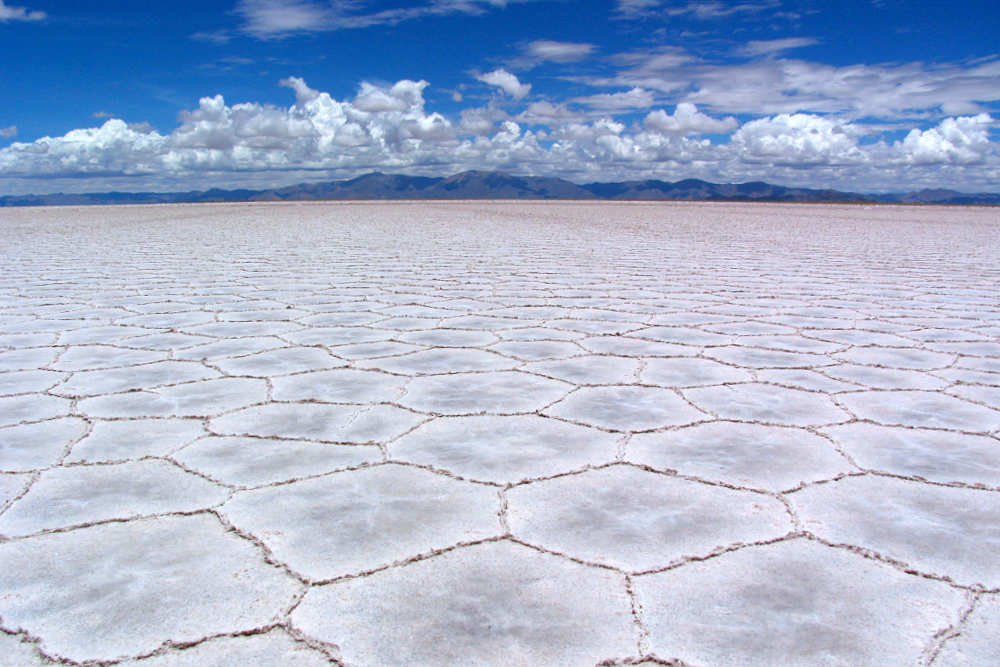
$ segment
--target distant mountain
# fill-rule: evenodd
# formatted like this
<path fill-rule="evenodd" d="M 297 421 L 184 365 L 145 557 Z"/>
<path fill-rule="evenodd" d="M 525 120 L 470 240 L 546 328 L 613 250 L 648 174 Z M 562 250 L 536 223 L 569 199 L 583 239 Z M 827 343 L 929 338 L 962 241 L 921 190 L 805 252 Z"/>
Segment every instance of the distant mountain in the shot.
<path fill-rule="evenodd" d="M 421 177 L 401 175 L 388 175 L 378 172 L 373 172 L 350 180 L 307 184 L 303 184 L 259 192 L 250 197 L 251 201 L 303 200 L 344 199 L 395 199 L 426 198 L 425 191 L 442 180 L 438 178 Z"/>
<path fill-rule="evenodd" d="M 1000 204 L 1000 193 L 966 193 L 945 189 L 923 189 L 915 192 L 871 195 L 874 200 L 883 203 L 913 203 L 963 205 L 995 205 Z"/>
<path fill-rule="evenodd" d="M 127 193 L 123 192 L 0 196 L 0 206 L 26 206 L 269 201 L 424 199 L 552 199 L 659 200 L 801 202 L 844 202 L 986 205 L 1000 205 L 1000 193 L 963 193 L 951 190 L 929 189 L 906 193 L 864 194 L 826 189 L 793 188 L 761 182 L 734 184 L 719 184 L 693 179 L 670 182 L 651 180 L 578 185 L 560 178 L 510 175 L 503 172 L 467 171 L 447 177 L 428 177 L 371 173 L 348 180 L 302 184 L 266 190 L 229 190 L 215 189 L 177 193 Z"/>
<path fill-rule="evenodd" d="M 594 198 L 593 194 L 571 182 L 556 178 L 512 176 L 501 172 L 467 171 L 445 178 L 438 178 L 383 174 L 376 172 L 345 181 L 299 185 L 262 192 L 253 196 L 251 200 L 362 199 L 471 199 L 488 198 L 515 199 Z"/>
<path fill-rule="evenodd" d="M 831 190 L 819 190 L 799 188 L 788 188 L 763 182 L 751 182 L 740 184 L 717 184 L 695 179 L 688 179 L 672 183 L 655 180 L 633 181 L 618 183 L 594 183 L 582 186 L 599 197 L 607 199 L 744 201 L 801 202 L 847 202 L 872 201 L 872 196 Z"/>
<path fill-rule="evenodd" d="M 518 177 L 499 172 L 467 171 L 441 180 L 431 190 L 431 196 L 438 198 L 471 198 L 558 199 L 592 199 L 596 196 L 586 189 L 563 179 L 548 177 Z"/>
<path fill-rule="evenodd" d="M 18 195 L 0 196 L 0 206 L 102 205 L 117 204 L 184 203 L 209 202 L 237 202 L 250 201 L 259 191 L 246 189 L 232 190 L 211 189 L 206 191 L 197 191 L 166 193 L 144 192 L 140 193 L 118 192 L 69 194 L 60 193 L 39 195 Z"/>

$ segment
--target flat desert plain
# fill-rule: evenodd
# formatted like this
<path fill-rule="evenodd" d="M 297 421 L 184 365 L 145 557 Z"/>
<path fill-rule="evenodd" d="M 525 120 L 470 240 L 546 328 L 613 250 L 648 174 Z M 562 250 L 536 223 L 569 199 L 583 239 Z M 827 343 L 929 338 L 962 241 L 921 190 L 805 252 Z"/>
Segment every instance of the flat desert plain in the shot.
<path fill-rule="evenodd" d="M 996 208 L 674 203 L 488 202 L 320 203 L 2 209 L 0 218 L 0 664 L 86 663 L 139 665 L 618 665 L 988 665 L 1000 655 L 1000 217 Z"/>

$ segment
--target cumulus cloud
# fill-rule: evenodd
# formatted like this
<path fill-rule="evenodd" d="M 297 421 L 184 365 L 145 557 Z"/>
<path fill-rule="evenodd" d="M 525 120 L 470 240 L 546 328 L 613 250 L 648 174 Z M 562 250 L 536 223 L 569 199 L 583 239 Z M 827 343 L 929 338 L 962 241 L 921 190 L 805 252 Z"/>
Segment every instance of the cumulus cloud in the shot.
<path fill-rule="evenodd" d="M 110 119 L 98 128 L 72 130 L 60 138 L 43 137 L 31 143 L 16 142 L 0 151 L 0 174 L 34 176 L 83 176 L 154 173 L 162 168 L 161 160 L 166 151 L 167 139 L 157 133 L 142 133 L 133 131 L 121 119 Z"/>
<path fill-rule="evenodd" d="M 621 92 L 600 94 L 590 96 L 574 98 L 574 102 L 586 105 L 594 108 L 611 110 L 620 109 L 648 108 L 656 103 L 651 92 L 635 86 L 630 90 Z"/>
<path fill-rule="evenodd" d="M 315 100 L 319 96 L 320 92 L 310 88 L 301 77 L 288 77 L 280 80 L 278 85 L 292 89 L 295 93 L 296 97 L 297 105 L 304 105 Z"/>
<path fill-rule="evenodd" d="M 186 174 L 328 169 L 356 169 L 434 163 L 459 143 L 452 123 L 438 112 L 425 112 L 423 92 L 428 82 L 404 80 L 386 88 L 364 83 L 353 101 L 340 101 L 309 87 L 301 78 L 289 77 L 280 83 L 294 91 L 297 100 L 293 106 L 280 107 L 252 102 L 229 105 L 221 95 L 201 98 L 197 108 L 181 112 L 179 126 L 170 135 L 161 135 L 145 123 L 130 125 L 119 119 L 111 119 L 98 128 L 75 130 L 61 137 L 44 137 L 30 143 L 17 143 L 0 150 L 0 177 L 27 177 L 72 175 Z"/>
<path fill-rule="evenodd" d="M 487 84 L 501 89 L 516 100 L 520 100 L 530 92 L 531 84 L 522 84 L 515 75 L 502 68 L 500 68 L 488 73 L 478 75 L 474 78 Z"/>
<path fill-rule="evenodd" d="M 388 90 L 363 82 L 360 91 L 353 101 L 353 107 L 367 112 L 404 111 L 413 104 L 413 94 L 418 93 L 422 94 L 422 89 L 426 86 L 426 82 L 421 82 L 423 85 L 416 89 L 405 90 L 399 84 Z"/>
<path fill-rule="evenodd" d="M 536 103 L 515 119 L 493 106 L 464 110 L 460 124 L 426 108 L 423 93 L 428 82 L 404 80 L 387 87 L 364 83 L 353 100 L 339 100 L 312 88 L 301 78 L 290 77 L 281 82 L 295 93 L 295 103 L 285 108 L 252 102 L 229 104 L 220 94 L 202 98 L 196 108 L 180 113 L 180 126 L 166 135 L 112 118 L 101 126 L 0 148 L 0 179 L 22 178 L 143 177 L 146 190 L 153 179 L 185 184 L 181 187 L 205 187 L 207 182 L 260 182 L 254 174 L 271 174 L 271 182 L 281 182 L 283 173 L 294 174 L 294 183 L 310 171 L 353 175 L 371 170 L 452 173 L 470 168 L 515 170 L 521 173 L 576 175 L 583 179 L 609 174 L 608 167 L 644 174 L 664 166 L 691 163 L 697 153 L 707 160 L 712 145 L 652 132 L 629 133 L 625 124 L 608 117 L 582 123 L 581 116 L 558 104 Z M 536 132 L 517 122 L 531 123 L 531 118 L 544 122 L 545 129 Z"/>
<path fill-rule="evenodd" d="M 18 135 L 18 130 L 16 125 L 9 126 L 0 128 L 0 138 L 10 139 Z"/>
<path fill-rule="evenodd" d="M 776 116 L 747 122 L 732 135 L 731 145 L 744 161 L 799 166 L 813 165 L 848 164 L 865 160 L 856 140 L 860 133 L 853 125 L 839 123 L 825 117 L 808 114 L 781 114 Z"/>
<path fill-rule="evenodd" d="M 726 133 L 738 127 L 738 121 L 732 117 L 717 119 L 698 111 L 697 106 L 690 103 L 683 102 L 677 105 L 673 114 L 667 114 L 665 110 L 659 109 L 648 114 L 644 120 L 645 127 L 650 130 L 668 134 L 688 135 L 708 133 Z"/>
<path fill-rule="evenodd" d="M 984 112 L 975 116 L 945 118 L 937 127 L 922 131 L 918 129 L 911 130 L 902 142 L 897 142 L 894 147 L 902 153 L 905 160 L 912 164 L 976 164 L 984 162 L 987 155 L 993 148 L 988 136 L 989 129 L 994 123 L 993 118 Z"/>
<path fill-rule="evenodd" d="M 136 133 L 143 134 L 150 134 L 156 131 L 154 127 L 148 121 L 141 121 L 137 122 L 131 122 L 127 124 L 128 129 Z"/>
<path fill-rule="evenodd" d="M 692 176 L 691 169 L 698 162 L 718 164 L 727 159 L 727 147 L 712 144 L 708 139 L 700 140 L 654 132 L 627 132 L 625 125 L 610 118 L 602 118 L 590 123 L 569 123 L 555 130 L 551 136 L 557 141 L 552 147 L 551 154 L 554 164 L 557 160 L 566 165 L 573 165 L 592 178 L 607 180 L 612 174 L 620 178 L 683 177 Z"/>
<path fill-rule="evenodd" d="M 45 19 L 47 16 L 44 11 L 30 10 L 23 7 L 5 5 L 4 0 L 0 0 L 0 22 L 15 21 L 36 21 Z"/>
<path fill-rule="evenodd" d="M 544 100 L 529 104 L 527 108 L 516 117 L 519 121 L 534 125 L 538 124 L 551 125 L 563 123 L 569 121 L 582 121 L 583 114 L 571 110 L 564 104 L 557 104 Z"/>
<path fill-rule="evenodd" d="M 897 142 L 859 142 L 863 135 L 882 132 L 837 116 L 814 114 L 779 114 L 751 120 L 738 127 L 733 117 L 714 117 L 690 103 L 679 103 L 672 112 L 654 109 L 639 123 L 617 117 L 614 109 L 597 117 L 548 100 L 521 103 L 520 114 L 495 104 L 463 110 L 455 121 L 426 107 L 427 81 L 402 80 L 388 86 L 363 82 L 354 96 L 339 100 L 295 76 L 280 81 L 294 96 L 287 107 L 253 102 L 229 103 L 220 95 L 203 97 L 195 108 L 182 112 L 175 130 L 162 134 L 148 124 L 112 118 L 95 127 L 28 142 L 13 142 L 0 148 L 0 186 L 6 192 L 111 190 L 127 184 L 134 189 L 202 189 L 213 186 L 262 187 L 331 178 L 346 178 L 374 170 L 432 175 L 449 174 L 468 169 L 502 169 L 524 174 L 559 175 L 576 181 L 701 178 L 718 181 L 765 180 L 792 185 L 851 187 L 864 191 L 928 183 L 946 187 L 994 189 L 1000 174 L 1000 158 L 989 134 L 996 121 L 988 114 L 951 117 L 934 126 L 914 129 Z M 731 132 L 730 142 L 715 142 L 698 134 Z M 12 137 L 13 127 L 0 132 Z"/>
<path fill-rule="evenodd" d="M 477 107 L 464 109 L 460 113 L 460 122 L 458 126 L 458 132 L 478 136 L 488 136 L 497 131 L 497 124 L 510 120 L 521 120 L 520 118 L 514 119 L 504 110 L 492 105 L 484 107 Z"/>
<path fill-rule="evenodd" d="M 563 139 L 570 139 L 576 141 L 588 141 L 607 136 L 619 136 L 627 129 L 625 125 L 610 118 L 605 117 L 590 123 L 580 122 L 573 122 L 565 124 L 554 131 L 553 136 Z"/>

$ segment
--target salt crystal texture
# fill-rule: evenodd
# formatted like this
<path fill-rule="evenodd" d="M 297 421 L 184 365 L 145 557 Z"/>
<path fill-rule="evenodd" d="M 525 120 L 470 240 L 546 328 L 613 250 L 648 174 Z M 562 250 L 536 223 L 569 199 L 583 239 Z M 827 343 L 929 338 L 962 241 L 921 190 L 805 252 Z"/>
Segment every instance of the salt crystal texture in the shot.
<path fill-rule="evenodd" d="M 534 664 L 987 664 L 997 655 L 1000 527 L 1000 227 L 991 208 L 651 202 L 393 202 L 266 203 L 0 209 L 3 267 L 0 271 L 0 663 L 31 664 Z"/>

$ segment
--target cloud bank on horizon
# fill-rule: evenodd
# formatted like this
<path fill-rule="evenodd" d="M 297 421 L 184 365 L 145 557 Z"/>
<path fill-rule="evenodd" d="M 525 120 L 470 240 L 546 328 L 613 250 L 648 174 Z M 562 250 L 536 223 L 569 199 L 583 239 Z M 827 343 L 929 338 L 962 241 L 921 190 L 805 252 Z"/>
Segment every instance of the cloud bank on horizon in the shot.
<path fill-rule="evenodd" d="M 498 169 L 522 174 L 559 176 L 575 181 L 700 178 L 728 183 L 750 180 L 871 192 L 929 187 L 997 191 L 1000 187 L 1000 58 L 989 41 L 911 45 L 906 30 L 880 40 L 857 26 L 844 26 L 808 3 L 622 0 L 612 4 L 550 0 L 422 0 L 418 2 L 238 0 L 201 27 L 178 23 L 161 31 L 164 45 L 204 64 L 174 73 L 147 55 L 128 64 L 142 84 L 134 94 L 99 82 L 59 91 L 82 101 L 61 115 L 50 109 L 40 114 L 25 104 L 0 104 L 0 193 L 253 187 L 349 177 L 371 171 L 439 175 L 471 169 Z M 0 2 L 0 37 L 70 33 L 77 28 L 60 21 L 57 8 L 8 6 Z M 61 80 L 60 72 L 32 71 L 8 54 L 0 57 L 0 66 L 20 67 L 25 85 L 43 86 L 45 75 Z M 923 58 L 875 58 L 894 38 L 899 55 L 916 48 Z M 834 45 L 847 28 L 853 28 L 857 43 Z M 347 51 L 332 69 L 323 51 Z M 253 93 L 233 102 L 218 89 Z M 856 11 L 884 12 L 878 5 L 863 1 Z M 112 73 L 123 55 L 108 47 Z M 902 13 L 900 27 L 920 33 L 920 23 L 906 24 Z M 38 105 L 45 96 L 21 91 Z M 46 124 L 71 130 L 45 133 Z M 109 17 L 90 17 L 98 27 Z"/>

